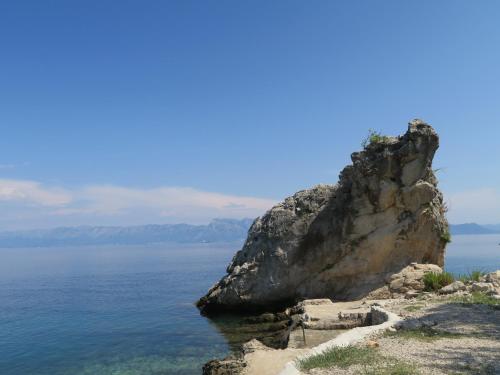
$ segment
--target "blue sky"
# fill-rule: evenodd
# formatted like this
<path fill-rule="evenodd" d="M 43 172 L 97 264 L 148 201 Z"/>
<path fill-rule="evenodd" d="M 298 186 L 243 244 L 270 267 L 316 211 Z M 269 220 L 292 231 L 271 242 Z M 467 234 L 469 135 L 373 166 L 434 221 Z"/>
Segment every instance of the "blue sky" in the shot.
<path fill-rule="evenodd" d="M 211 217 L 257 216 L 273 203 L 296 191 L 320 183 L 336 183 L 339 172 L 371 127 L 389 135 L 404 133 L 408 121 L 419 116 L 434 126 L 441 136 L 441 146 L 435 161 L 442 187 L 449 205 L 451 222 L 500 223 L 500 29 L 498 25 L 500 3 L 496 1 L 251 1 L 21 1 L 0 2 L 0 187 L 1 229 L 90 224 L 138 224 L 156 222 L 205 222 Z"/>

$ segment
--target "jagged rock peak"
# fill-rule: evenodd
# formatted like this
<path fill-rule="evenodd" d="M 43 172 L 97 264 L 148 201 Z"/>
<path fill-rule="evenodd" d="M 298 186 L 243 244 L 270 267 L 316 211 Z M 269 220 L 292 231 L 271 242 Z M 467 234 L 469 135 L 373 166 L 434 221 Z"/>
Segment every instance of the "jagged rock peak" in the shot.
<path fill-rule="evenodd" d="M 414 262 L 443 265 L 445 248 L 449 235 L 442 195 L 437 188 L 437 181 L 432 169 L 432 161 L 439 144 L 438 135 L 431 126 L 420 120 L 412 120 L 405 135 L 394 137 L 377 136 L 369 138 L 363 150 L 352 154 L 352 164 L 343 168 L 337 185 L 320 185 L 296 193 L 271 209 L 262 217 L 255 219 L 243 248 L 237 252 L 227 269 L 227 274 L 196 303 L 203 312 L 249 309 L 271 310 L 292 304 L 301 299 L 320 298 L 343 300 L 359 298 L 385 285 L 386 278 Z"/>

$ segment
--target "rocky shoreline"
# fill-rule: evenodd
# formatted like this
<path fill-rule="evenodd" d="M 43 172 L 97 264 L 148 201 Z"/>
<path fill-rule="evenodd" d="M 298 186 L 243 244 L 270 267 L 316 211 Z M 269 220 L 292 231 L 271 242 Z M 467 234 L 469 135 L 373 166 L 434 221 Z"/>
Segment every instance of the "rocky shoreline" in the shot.
<path fill-rule="evenodd" d="M 462 339 L 467 343 L 479 340 L 476 333 L 488 331 L 490 335 L 484 340 L 494 347 L 500 347 L 500 306 L 493 307 L 480 303 L 475 303 L 472 297 L 478 295 L 484 296 L 492 300 L 500 301 L 500 270 L 481 276 L 477 281 L 455 282 L 433 292 L 425 292 L 421 284 L 423 277 L 419 278 L 421 265 L 412 265 L 413 275 L 408 269 L 404 273 L 407 278 L 414 280 L 415 289 L 411 289 L 404 294 L 398 293 L 390 298 L 377 300 L 368 298 L 350 302 L 333 302 L 327 299 L 313 300 L 305 300 L 282 313 L 281 318 L 289 316 L 288 325 L 293 327 L 288 334 L 284 348 L 272 348 L 263 344 L 257 340 L 251 340 L 243 345 L 240 352 L 223 360 L 212 360 L 203 367 L 203 375 L 227 375 L 231 374 L 254 375 L 265 375 L 292 374 L 285 371 L 287 364 L 297 370 L 296 374 L 303 373 L 294 365 L 298 358 L 305 358 L 320 347 L 334 343 L 339 335 L 345 335 L 358 327 L 370 328 L 381 322 L 372 321 L 371 317 L 373 306 L 379 306 L 389 312 L 397 315 L 402 320 L 388 329 L 397 332 L 415 332 L 416 330 L 427 329 L 463 335 Z M 368 335 L 360 345 L 391 346 L 391 356 L 415 357 L 396 347 L 393 341 L 402 339 L 396 336 L 392 339 L 380 334 Z M 355 368 L 350 370 L 336 368 L 335 370 L 321 369 L 313 370 L 310 374 L 341 374 L 360 373 Z M 430 364 L 426 364 L 428 373 L 442 374 L 437 369 L 433 369 Z M 265 314 L 255 319 L 270 319 L 277 314 Z M 327 331 L 337 331 L 330 340 L 325 339 Z M 472 348 L 478 358 L 483 358 L 477 348 Z M 500 355 L 500 350 L 488 364 Z M 439 350 L 446 351 L 441 345 Z M 319 341 L 314 340 L 319 337 Z M 409 345 L 409 341 L 404 342 Z"/>

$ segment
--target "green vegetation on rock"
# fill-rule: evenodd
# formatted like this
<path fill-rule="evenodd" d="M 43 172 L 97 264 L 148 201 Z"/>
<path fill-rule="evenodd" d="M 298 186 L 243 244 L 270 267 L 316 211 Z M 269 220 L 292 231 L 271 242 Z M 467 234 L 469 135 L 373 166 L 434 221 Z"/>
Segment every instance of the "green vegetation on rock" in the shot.
<path fill-rule="evenodd" d="M 424 275 L 423 279 L 426 291 L 436 291 L 447 285 L 451 284 L 454 280 L 454 276 L 451 273 L 447 272 L 438 273 L 434 272 L 429 272 Z"/>
<path fill-rule="evenodd" d="M 451 241 L 451 235 L 449 231 L 450 230 L 447 230 L 441 234 L 441 239 L 446 243 L 450 243 Z"/>
<path fill-rule="evenodd" d="M 485 275 L 485 273 L 481 271 L 477 270 L 473 270 L 475 271 L 468 272 L 467 274 L 459 275 L 457 278 L 458 280 L 463 282 L 465 283 L 474 281 L 479 282 L 481 277 Z"/>
<path fill-rule="evenodd" d="M 423 280 L 425 287 L 425 291 L 437 291 L 443 287 L 448 285 L 452 283 L 457 280 L 464 283 L 473 282 L 479 282 L 484 275 L 485 277 L 485 272 L 478 270 L 474 270 L 465 274 L 459 275 L 456 277 L 449 272 L 444 272 L 440 273 L 434 272 L 429 272 L 424 275 Z"/>
<path fill-rule="evenodd" d="M 372 129 L 369 129 L 369 133 L 367 137 L 362 141 L 362 147 L 365 148 L 369 145 L 372 144 L 384 143 L 388 141 L 390 137 L 382 135 L 381 133 L 376 131 Z"/>

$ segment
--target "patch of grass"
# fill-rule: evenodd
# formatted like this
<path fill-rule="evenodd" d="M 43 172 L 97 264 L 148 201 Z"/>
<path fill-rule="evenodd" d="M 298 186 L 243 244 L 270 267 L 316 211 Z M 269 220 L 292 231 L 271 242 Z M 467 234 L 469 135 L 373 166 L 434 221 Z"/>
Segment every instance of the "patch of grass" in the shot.
<path fill-rule="evenodd" d="M 425 305 L 414 304 L 416 305 L 411 305 L 404 307 L 404 310 L 409 312 L 413 312 L 421 310 L 424 306 Z"/>
<path fill-rule="evenodd" d="M 451 284 L 455 280 L 452 274 L 448 272 L 437 273 L 433 272 L 429 272 L 424 275 L 423 279 L 426 291 L 436 291 L 447 285 Z"/>
<path fill-rule="evenodd" d="M 306 371 L 316 368 L 327 368 L 335 366 L 344 368 L 356 365 L 376 362 L 380 357 L 377 350 L 373 348 L 350 346 L 345 347 L 336 347 L 328 350 L 321 354 L 302 359 L 297 360 L 297 364 L 300 369 Z"/>
<path fill-rule="evenodd" d="M 426 342 L 442 339 L 451 338 L 451 339 L 464 337 L 464 335 L 460 334 L 443 331 L 436 330 L 432 328 L 428 327 L 421 327 L 423 328 L 409 329 L 403 329 L 393 332 L 388 331 L 384 333 L 384 337 L 393 337 L 402 338 L 406 340 L 415 340 L 428 341 Z"/>
<path fill-rule="evenodd" d="M 485 275 L 485 272 L 478 270 L 474 270 L 470 272 L 469 272 L 466 274 L 462 274 L 457 277 L 457 279 L 465 283 L 468 282 L 476 281 L 477 282 L 479 281 L 481 277 Z"/>
<path fill-rule="evenodd" d="M 472 281 L 480 281 L 480 278 L 485 275 L 485 273 L 481 271 L 475 270 L 477 271 L 472 271 L 469 276 Z"/>
<path fill-rule="evenodd" d="M 406 362 L 399 361 L 395 360 L 394 362 L 389 361 L 371 368 L 365 367 L 362 375 L 416 375 L 421 374 L 416 365 Z"/>
<path fill-rule="evenodd" d="M 386 357 L 380 354 L 378 349 L 374 348 L 355 346 L 347 346 L 345 347 L 336 347 L 329 350 L 322 354 L 309 357 L 305 359 L 296 361 L 298 368 L 303 371 L 308 371 L 317 368 L 330 368 L 334 367 L 347 368 L 351 366 L 361 366 L 362 370 L 359 374 L 368 375 L 417 375 L 422 374 L 413 363 L 404 362 L 392 357 Z"/>
<path fill-rule="evenodd" d="M 500 300 L 494 298 L 481 292 L 474 292 L 470 295 L 466 296 L 462 296 L 452 297 L 451 301 L 457 303 L 461 303 L 467 305 L 471 305 L 475 304 L 486 305 L 491 306 L 495 308 L 500 308 Z"/>
<path fill-rule="evenodd" d="M 385 136 L 378 132 L 372 129 L 369 129 L 369 133 L 367 137 L 362 141 L 362 147 L 365 148 L 369 145 L 372 144 L 384 143 L 388 141 L 390 137 Z"/>

